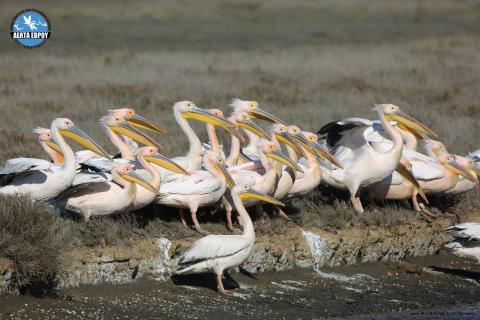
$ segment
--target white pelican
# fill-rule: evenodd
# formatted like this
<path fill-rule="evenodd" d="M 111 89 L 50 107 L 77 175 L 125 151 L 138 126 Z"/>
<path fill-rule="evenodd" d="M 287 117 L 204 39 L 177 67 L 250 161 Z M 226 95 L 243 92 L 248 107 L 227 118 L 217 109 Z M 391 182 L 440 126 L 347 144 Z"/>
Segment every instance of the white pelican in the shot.
<path fill-rule="evenodd" d="M 464 175 L 459 175 L 458 180 L 455 186 L 450 189 L 445 191 L 446 194 L 457 194 L 465 192 L 470 190 L 478 186 L 478 176 L 480 176 L 480 170 L 477 169 L 473 160 L 469 157 L 465 157 L 458 155 L 454 155 L 456 162 L 461 165 L 464 170 L 468 172 L 471 178 L 472 179 L 466 179 Z M 427 154 L 431 157 L 435 159 L 439 159 L 442 155 L 449 154 L 444 144 L 438 141 L 428 139 L 424 141 L 424 147 Z"/>
<path fill-rule="evenodd" d="M 251 116 L 251 117 L 267 121 L 273 123 L 279 123 L 285 125 L 287 124 L 284 121 L 260 108 L 257 101 L 251 101 L 241 100 L 236 98 L 231 101 L 230 105 L 234 110 L 236 112 L 245 112 Z M 258 160 L 257 145 L 259 136 L 250 131 L 245 130 L 249 143 L 246 147 L 242 148 L 242 153 L 252 160 Z"/>
<path fill-rule="evenodd" d="M 101 118 L 100 123 L 105 132 L 108 137 L 120 152 L 121 158 L 128 160 L 134 160 L 138 147 L 137 142 L 147 146 L 154 146 L 162 150 L 163 148 L 151 138 L 147 135 L 131 127 L 141 128 L 164 134 L 167 132 L 149 120 L 144 118 L 137 114 L 134 109 L 126 108 L 109 110 L 108 115 Z M 87 150 L 83 150 L 76 153 L 77 158 L 77 162 L 81 163 L 90 160 L 97 160 L 99 159 L 97 155 Z"/>
<path fill-rule="evenodd" d="M 139 163 L 151 176 L 149 183 L 156 191 L 160 189 L 161 179 L 160 172 L 150 163 L 153 163 L 166 169 L 180 174 L 189 175 L 189 173 L 184 169 L 171 160 L 159 153 L 157 147 L 143 147 L 138 149 L 137 158 Z M 153 202 L 158 193 L 156 192 L 152 192 L 151 188 L 146 188 L 139 184 L 136 188 L 136 195 L 129 209 L 136 210 L 144 207 Z"/>
<path fill-rule="evenodd" d="M 418 181 L 422 189 L 428 194 L 439 194 L 455 187 L 459 180 L 459 176 L 461 176 L 478 184 L 478 179 L 475 173 L 470 171 L 466 168 L 457 162 L 454 156 L 450 154 L 445 154 L 438 157 L 438 162 L 426 156 L 420 157 L 418 154 L 408 158 L 413 166 L 413 174 Z"/>
<path fill-rule="evenodd" d="M 231 192 L 231 196 L 233 203 L 243 222 L 243 233 L 240 235 L 208 235 L 196 241 L 181 257 L 178 264 L 176 275 L 181 275 L 211 272 L 215 273 L 218 292 L 222 294 L 226 294 L 222 281 L 222 275 L 224 271 L 227 271 L 240 265 L 251 255 L 255 241 L 255 233 L 252 221 L 249 215 L 243 206 L 242 201 L 250 197 L 276 205 L 283 205 L 278 200 L 258 192 L 251 189 L 251 183 L 246 182 L 234 187 Z"/>
<path fill-rule="evenodd" d="M 235 182 L 244 181 L 245 178 L 253 181 L 252 189 L 264 194 L 273 194 L 283 169 L 283 165 L 291 168 L 294 172 L 303 170 L 299 166 L 284 154 L 279 147 L 278 143 L 264 140 L 257 141 L 257 152 L 260 156 L 260 161 L 265 171 L 261 172 L 238 169 L 241 165 L 228 169 Z M 227 223 L 227 227 L 230 231 L 234 231 L 232 224 L 231 217 L 233 206 L 228 203 L 228 198 L 227 201 L 223 201 L 221 205 L 222 209 L 226 210 Z M 257 199 L 247 199 L 243 202 L 245 207 L 251 207 L 261 202 Z"/>
<path fill-rule="evenodd" d="M 189 171 L 193 172 L 201 169 L 202 161 L 202 145 L 199 138 L 189 124 L 187 119 L 192 119 L 222 127 L 228 131 L 233 132 L 235 128 L 234 124 L 223 118 L 218 117 L 207 111 L 198 107 L 192 101 L 183 101 L 179 102 L 176 102 L 173 107 L 174 115 L 177 122 L 188 138 L 189 144 L 189 150 L 186 156 L 175 157 L 171 159 Z M 163 177 L 167 177 L 173 174 L 169 171 L 159 168 Z"/>
<path fill-rule="evenodd" d="M 136 197 L 136 190 L 135 183 L 143 187 L 153 193 L 159 194 L 158 189 L 156 189 L 146 181 L 135 173 L 133 165 L 125 164 L 116 164 L 112 172 L 112 181 L 89 182 L 77 185 L 70 188 L 61 193 L 54 201 L 55 206 L 65 210 L 77 213 L 82 215 L 85 221 L 89 220 L 91 216 L 100 216 L 109 215 L 129 209 Z"/>
<path fill-rule="evenodd" d="M 357 194 L 359 188 L 381 180 L 392 174 L 399 162 L 403 151 L 403 140 L 401 134 L 393 128 L 389 120 L 394 120 L 418 132 L 430 135 L 435 135 L 432 131 L 402 112 L 398 106 L 390 104 L 375 105 L 382 127 L 393 142 L 392 148 L 386 152 L 378 152 L 368 142 L 367 137 L 373 130 L 371 121 L 357 118 L 347 119 L 341 121 L 330 123 L 321 128 L 319 133 L 325 136 L 327 145 L 335 151 L 334 155 L 345 168 L 337 170 L 334 166 L 327 177 L 333 182 L 334 186 L 340 186 L 349 191 L 354 209 L 359 213 L 363 212 L 363 207 L 360 199 Z"/>
<path fill-rule="evenodd" d="M 118 109 L 114 109 L 108 110 L 109 114 L 123 118 L 131 126 L 138 128 L 147 130 L 158 133 L 165 134 L 167 133 L 166 130 L 160 127 L 151 121 L 137 114 L 135 110 L 131 108 L 120 108 Z M 134 140 L 127 136 L 122 135 L 122 138 L 129 147 L 131 151 L 134 155 L 138 150 L 138 144 Z M 125 157 L 122 153 L 122 157 L 125 158 Z"/>
<path fill-rule="evenodd" d="M 135 155 L 138 151 L 138 144 L 134 152 L 130 146 L 132 141 L 141 143 L 141 144 L 154 147 L 163 150 L 163 148 L 151 138 L 142 132 L 129 125 L 123 117 L 111 114 L 100 118 L 100 124 L 107 136 L 118 149 L 122 157 L 113 159 L 115 163 L 130 163 L 135 160 Z M 111 181 L 111 177 L 108 173 L 113 169 L 114 163 L 108 159 L 96 155 L 92 156 L 92 152 L 88 150 L 82 151 L 76 153 L 76 162 L 80 165 L 80 169 L 74 180 L 73 185 L 81 184 L 86 182 L 103 181 Z M 139 169 L 138 173 L 147 179 L 148 174 L 145 170 Z M 130 141 L 129 143 L 126 139 Z"/>
<path fill-rule="evenodd" d="M 207 151 L 203 158 L 204 170 L 189 171 L 192 175 L 182 176 L 178 178 L 161 184 L 160 189 L 160 196 L 156 198 L 155 202 L 180 209 L 181 220 L 183 225 L 187 226 L 182 209 L 188 208 L 190 211 L 195 230 L 200 233 L 205 233 L 200 226 L 196 215 L 199 207 L 213 206 L 225 193 L 227 186 L 231 187 L 235 184 L 224 164 L 224 160 L 220 158 L 213 151 Z"/>
<path fill-rule="evenodd" d="M 462 257 L 467 257 L 476 259 L 479 264 L 480 262 L 480 223 L 467 223 L 469 222 L 455 225 L 445 230 L 446 233 L 455 237 L 455 241 L 452 242 L 446 245 L 447 248 L 451 250 L 453 254 Z"/>
<path fill-rule="evenodd" d="M 52 161 L 56 165 L 60 165 L 64 163 L 64 158 L 62 153 L 57 144 L 52 141 L 52 134 L 50 129 L 40 127 L 36 127 L 38 128 L 33 129 L 33 133 L 37 134 L 39 143 L 44 151 L 48 154 Z"/>
<path fill-rule="evenodd" d="M 432 214 L 422 205 L 418 203 L 417 195 L 421 196 L 424 202 L 428 204 L 428 200 L 424 192 L 421 188 L 418 181 L 415 178 L 413 174 L 413 166 L 411 162 L 402 156 L 396 169 L 392 174 L 381 181 L 367 186 L 368 194 L 370 199 L 381 200 L 398 200 L 411 199 L 415 211 L 422 213 L 432 218 Z"/>
<path fill-rule="evenodd" d="M 76 169 L 75 156 L 72 150 L 66 142 L 64 136 L 74 141 L 104 157 L 109 157 L 107 153 L 95 142 L 91 138 L 78 128 L 74 124 L 71 120 L 64 118 L 58 118 L 53 120 L 50 129 L 54 140 L 64 157 L 64 164 L 60 166 L 39 166 L 35 163 L 24 161 L 17 162 L 7 161 L 4 165 L 0 167 L 0 177 L 2 177 L 0 184 L 0 194 L 14 195 L 15 194 L 27 195 L 36 200 L 47 200 L 56 196 L 66 189 L 71 186 L 76 174 Z"/>
<path fill-rule="evenodd" d="M 292 186 L 287 194 L 288 197 L 292 197 L 301 196 L 306 194 L 314 189 L 319 185 L 321 181 L 321 177 L 322 173 L 320 164 L 317 158 L 311 149 L 306 148 L 302 145 L 301 147 L 306 158 L 307 163 L 306 166 L 302 166 L 304 173 L 297 173 L 297 176 Z M 317 145 L 318 137 L 313 133 L 305 131 L 301 133 L 306 140 Z M 300 135 L 297 132 L 296 136 Z M 299 130 L 298 128 L 295 129 Z"/>

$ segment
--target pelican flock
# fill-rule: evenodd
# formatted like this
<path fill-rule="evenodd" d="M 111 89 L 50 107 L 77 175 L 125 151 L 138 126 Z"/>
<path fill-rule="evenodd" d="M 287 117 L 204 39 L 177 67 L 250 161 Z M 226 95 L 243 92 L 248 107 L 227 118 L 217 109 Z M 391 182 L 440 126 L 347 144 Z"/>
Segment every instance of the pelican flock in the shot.
<path fill-rule="evenodd" d="M 89 136 L 74 125 L 72 120 L 64 118 L 53 119 L 49 129 L 40 127 L 33 130 L 47 159 L 17 158 L 5 161 L 0 167 L 0 196 L 28 196 L 34 201 L 46 201 L 60 214 L 77 215 L 86 221 L 94 217 L 133 211 L 154 204 L 178 209 L 181 223 L 189 229 L 188 219 L 192 221 L 194 230 L 205 235 L 180 257 L 176 274 L 214 272 L 219 293 L 225 293 L 221 278 L 224 272 L 238 266 L 250 256 L 255 242 L 255 233 L 252 221 L 246 209 L 269 203 L 281 217 L 288 219 L 281 201 L 306 195 L 323 183 L 333 188 L 348 191 L 353 211 L 357 214 L 364 212 L 364 205 L 361 198 L 372 200 L 411 200 L 413 209 L 431 220 L 437 216 L 427 209 L 429 195 L 461 194 L 478 186 L 480 171 L 480 150 L 465 156 L 450 154 L 432 130 L 393 104 L 379 104 L 374 107 L 377 119 L 347 118 L 328 123 L 315 133 L 303 130 L 294 124 L 288 124 L 276 116 L 262 109 L 256 101 L 232 99 L 228 118 L 221 109 L 207 109 L 199 107 L 190 101 L 175 102 L 173 106 L 173 115 L 189 144 L 188 153 L 171 158 L 165 156 L 164 147 L 151 135 L 166 134 L 166 130 L 129 108 L 110 109 L 100 120 L 100 127 L 116 149 L 115 154 L 109 154 Z M 197 213 L 200 208 L 211 208 L 225 211 L 227 229 L 236 234 L 209 235 L 202 229 Z M 464 247 L 465 240 L 479 239 L 479 224 L 465 223 L 450 228 L 446 232 L 464 240 L 449 245 L 456 252 L 462 254 L 473 252 L 478 260 L 478 248 Z M 203 142 L 190 123 L 199 121 L 205 125 L 208 141 Z M 85 149 L 74 152 L 69 141 L 76 142 Z M 235 212 L 240 229 L 233 227 L 232 212 Z M 217 129 L 225 130 L 226 135 L 218 136 Z M 184 209 L 189 209 L 190 219 L 185 218 Z"/>

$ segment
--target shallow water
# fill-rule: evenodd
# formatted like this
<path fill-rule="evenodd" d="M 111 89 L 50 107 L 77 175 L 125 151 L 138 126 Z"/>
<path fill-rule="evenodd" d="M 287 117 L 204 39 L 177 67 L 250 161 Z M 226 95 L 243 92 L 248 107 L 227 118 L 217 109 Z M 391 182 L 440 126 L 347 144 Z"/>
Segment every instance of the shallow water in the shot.
<path fill-rule="evenodd" d="M 285 319 L 312 319 L 331 318 L 372 319 L 475 319 L 480 313 L 480 266 L 473 262 L 450 256 L 439 255 L 410 260 L 406 263 L 380 263 L 326 268 L 316 271 L 299 269 L 283 272 L 257 274 L 254 279 L 241 274 L 231 274 L 241 287 L 226 296 L 218 295 L 213 288 L 213 278 L 208 275 L 182 278 L 175 284 L 171 281 L 140 280 L 128 285 L 85 286 L 62 290 L 59 298 L 8 297 L 0 298 L 0 319 L 206 319 L 248 319 L 252 318 Z M 233 287 L 234 283 L 226 281 L 226 287 Z M 432 267 L 429 272 L 421 271 L 426 267 Z"/>

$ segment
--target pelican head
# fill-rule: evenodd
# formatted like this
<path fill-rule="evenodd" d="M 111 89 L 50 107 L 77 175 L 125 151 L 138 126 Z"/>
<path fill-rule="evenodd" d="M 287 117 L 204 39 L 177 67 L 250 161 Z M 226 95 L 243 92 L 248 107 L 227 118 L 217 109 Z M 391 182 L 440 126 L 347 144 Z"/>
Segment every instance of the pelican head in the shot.
<path fill-rule="evenodd" d="M 52 134 L 50 129 L 41 127 L 36 127 L 38 128 L 33 129 L 33 133 L 37 134 L 38 136 L 38 141 L 41 142 L 45 143 L 47 145 L 52 149 L 57 152 L 57 153 L 62 154 L 60 147 L 54 142 L 53 141 Z"/>
<path fill-rule="evenodd" d="M 189 101 L 181 101 L 175 103 L 173 107 L 175 114 L 179 114 L 185 119 L 192 119 L 200 121 L 205 123 L 209 123 L 215 126 L 221 127 L 235 135 L 239 135 L 236 131 L 236 125 L 224 118 L 216 115 L 204 109 L 197 107 L 193 102 Z"/>
<path fill-rule="evenodd" d="M 113 170 L 115 172 L 121 177 L 126 180 L 133 183 L 137 184 L 141 186 L 155 194 L 160 195 L 159 190 L 153 186 L 144 179 L 137 174 L 134 170 L 134 166 L 129 164 L 117 164 Z"/>
<path fill-rule="evenodd" d="M 477 174 L 476 174 L 457 161 L 454 155 L 450 154 L 446 154 L 439 157 L 438 161 L 449 170 L 453 173 L 478 184 L 478 178 Z"/>
<path fill-rule="evenodd" d="M 253 183 L 250 181 L 244 181 L 242 180 L 239 184 L 232 189 L 231 192 L 237 194 L 241 200 L 250 199 L 257 199 L 271 204 L 280 206 L 284 206 L 284 204 L 280 201 L 272 197 L 262 193 L 256 191 L 252 189 Z"/>
<path fill-rule="evenodd" d="M 277 117 L 258 107 L 258 101 L 246 101 L 236 98 L 231 101 L 230 106 L 236 111 L 247 112 L 251 117 L 274 123 L 280 123 L 286 126 L 286 123 Z"/>
<path fill-rule="evenodd" d="M 188 171 L 181 166 L 164 155 L 158 152 L 158 148 L 150 146 L 146 146 L 148 147 L 143 147 L 139 149 L 137 155 L 143 157 L 147 161 L 151 162 L 173 172 L 186 175 L 191 175 Z"/>
<path fill-rule="evenodd" d="M 285 155 L 277 144 L 271 142 L 267 142 L 267 143 L 259 146 L 261 146 L 261 150 L 265 156 L 274 160 L 284 165 L 285 165 L 295 171 L 302 172 L 303 174 L 303 170 L 293 161 Z"/>
<path fill-rule="evenodd" d="M 272 131 L 274 136 L 279 143 L 282 143 L 288 146 L 294 150 L 299 156 L 306 156 L 303 152 L 296 140 L 293 137 L 289 130 L 289 127 L 279 123 L 274 123 L 272 126 Z"/>
<path fill-rule="evenodd" d="M 429 136 L 435 138 L 439 137 L 432 130 L 415 119 L 406 114 L 400 110 L 400 107 L 392 104 L 377 104 L 374 108 L 378 113 L 380 117 L 382 117 L 387 121 L 395 120 L 397 123 L 417 132 L 421 135 Z"/>
<path fill-rule="evenodd" d="M 262 128 L 252 121 L 252 118 L 248 113 L 244 112 L 234 111 L 229 119 L 231 121 L 235 123 L 240 127 L 251 132 L 261 138 L 265 139 L 269 139 L 269 136 Z"/>
<path fill-rule="evenodd" d="M 231 189 L 235 186 L 235 184 L 234 180 L 228 171 L 225 164 L 225 161 L 221 158 L 215 153 L 211 151 L 207 151 L 204 156 L 203 162 L 207 165 L 211 167 L 215 171 L 223 176 L 225 179 L 228 187 Z"/>
<path fill-rule="evenodd" d="M 130 125 L 135 127 L 152 131 L 164 134 L 166 134 L 166 130 L 160 127 L 151 121 L 137 114 L 135 110 L 131 108 L 121 108 L 115 109 L 108 110 L 109 114 L 115 116 L 123 117 L 126 121 Z"/>
<path fill-rule="evenodd" d="M 56 128 L 61 135 L 78 143 L 84 147 L 96 153 L 101 156 L 106 158 L 111 159 L 110 155 L 106 151 L 84 132 L 77 127 L 75 125 L 72 120 L 65 118 L 58 118 L 54 120 L 53 119 L 51 127 L 53 132 L 53 128 Z"/>
<path fill-rule="evenodd" d="M 144 133 L 140 131 L 129 125 L 125 118 L 118 116 L 112 115 L 103 116 L 100 120 L 101 125 L 109 127 L 112 131 L 130 138 L 137 142 L 146 146 L 152 146 L 156 147 L 160 150 L 164 150 L 164 147 L 162 146 L 150 137 Z"/>
<path fill-rule="evenodd" d="M 444 144 L 439 141 L 434 140 L 430 139 L 425 139 L 424 142 L 426 153 L 430 156 L 431 156 L 435 158 L 439 157 L 448 153 L 446 148 Z"/>

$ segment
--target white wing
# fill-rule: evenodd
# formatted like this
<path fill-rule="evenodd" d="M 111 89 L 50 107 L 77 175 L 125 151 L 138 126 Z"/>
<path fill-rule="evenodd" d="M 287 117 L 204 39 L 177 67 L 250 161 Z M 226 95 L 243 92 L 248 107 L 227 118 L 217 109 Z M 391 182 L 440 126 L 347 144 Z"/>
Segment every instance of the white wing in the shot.
<path fill-rule="evenodd" d="M 99 173 L 93 172 L 79 172 L 81 173 L 77 173 L 72 184 L 72 186 L 93 182 L 107 182 L 112 181 L 112 177 L 110 173 L 103 172 Z"/>
<path fill-rule="evenodd" d="M 470 240 L 474 239 L 480 241 L 480 223 L 470 223 L 466 222 L 468 223 L 463 223 L 450 227 L 449 228 L 445 230 L 445 232 L 453 236 Z"/>
<path fill-rule="evenodd" d="M 41 170 L 48 170 L 51 166 L 51 162 L 42 159 L 28 158 L 15 158 L 13 159 L 7 160 L 4 164 L 0 166 L 0 175 L 17 174 L 28 171 Z"/>
<path fill-rule="evenodd" d="M 239 235 L 209 235 L 196 241 L 182 256 L 179 261 L 179 265 L 186 265 L 210 259 L 230 256 L 246 248 L 250 245 L 250 241 L 246 237 Z"/>
<path fill-rule="evenodd" d="M 430 180 L 439 179 L 443 177 L 444 173 L 442 169 L 436 164 L 428 163 L 420 161 L 410 160 L 412 164 L 412 172 L 414 176 L 417 180 Z"/>
<path fill-rule="evenodd" d="M 182 194 L 186 195 L 195 194 L 203 194 L 210 193 L 220 188 L 220 182 L 207 171 L 198 171 L 194 174 L 189 176 L 183 175 L 179 175 L 178 179 L 162 183 L 159 190 L 161 194 Z"/>

